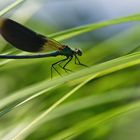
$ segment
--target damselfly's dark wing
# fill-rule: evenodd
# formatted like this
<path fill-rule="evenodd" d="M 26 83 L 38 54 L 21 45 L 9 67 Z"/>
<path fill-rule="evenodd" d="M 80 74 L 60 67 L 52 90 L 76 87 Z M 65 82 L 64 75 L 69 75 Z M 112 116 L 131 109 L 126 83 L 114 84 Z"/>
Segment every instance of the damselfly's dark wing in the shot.
<path fill-rule="evenodd" d="M 31 52 L 36 52 L 56 50 L 60 50 L 63 46 L 58 42 L 54 40 L 48 38 L 42 35 L 38 34 L 35 32 L 16 22 L 10 19 L 0 19 L 0 32 L 4 39 L 12 45 L 17 48 L 24 51 Z"/>

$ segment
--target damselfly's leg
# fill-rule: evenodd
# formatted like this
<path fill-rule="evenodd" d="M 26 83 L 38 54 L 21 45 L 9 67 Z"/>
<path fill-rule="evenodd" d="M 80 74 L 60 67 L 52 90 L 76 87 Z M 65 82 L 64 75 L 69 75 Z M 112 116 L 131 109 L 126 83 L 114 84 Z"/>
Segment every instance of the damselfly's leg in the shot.
<path fill-rule="evenodd" d="M 68 72 L 68 71 L 71 72 L 72 72 L 72 70 L 65 68 L 67 64 L 71 61 L 73 57 L 69 57 L 68 60 L 64 65 L 64 66 L 59 65 L 62 63 L 57 64 L 61 67 L 61 68 L 65 70 L 65 72 L 69 73 Z"/>
<path fill-rule="evenodd" d="M 71 60 L 72 60 L 73 56 L 72 56 L 70 57 L 69 58 L 69 59 L 62 68 L 67 72 L 68 71 L 72 72 L 72 70 L 66 68 L 66 67 Z"/>
<path fill-rule="evenodd" d="M 83 66 L 88 67 L 87 65 L 81 63 L 77 56 L 75 55 L 74 54 L 75 58 L 75 64 Z M 78 64 L 77 62 L 78 60 Z"/>
<path fill-rule="evenodd" d="M 72 72 L 72 70 L 66 68 L 62 68 L 64 67 L 62 66 L 59 64 L 58 64 L 61 68 L 65 70 L 66 74 L 67 73 L 69 72 L 67 71 Z"/>
<path fill-rule="evenodd" d="M 60 76 L 62 76 L 55 67 L 55 65 L 57 65 L 58 64 L 60 66 L 59 64 L 63 62 L 69 59 L 68 57 L 66 58 L 56 62 L 51 65 L 51 79 L 52 77 L 52 72 L 53 68 Z"/>

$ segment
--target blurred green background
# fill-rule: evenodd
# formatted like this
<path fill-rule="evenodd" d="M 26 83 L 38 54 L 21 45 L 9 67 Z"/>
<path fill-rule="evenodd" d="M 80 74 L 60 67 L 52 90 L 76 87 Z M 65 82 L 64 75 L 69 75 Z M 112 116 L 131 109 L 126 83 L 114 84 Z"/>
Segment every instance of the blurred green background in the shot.
<path fill-rule="evenodd" d="M 53 79 L 50 79 L 50 70 L 51 64 L 63 58 L 62 57 L 24 60 L 0 60 L 0 140 L 10 140 L 14 139 L 21 140 L 23 139 L 28 140 L 60 140 L 64 139 L 69 140 L 139 140 L 140 123 L 139 119 L 140 115 L 139 105 L 140 89 L 140 56 L 137 57 L 137 66 L 133 61 L 133 65 L 128 67 L 123 64 L 118 69 L 114 70 L 117 63 L 110 61 L 119 58 L 116 60 L 122 60 L 123 56 L 128 55 L 131 59 L 131 53 L 135 52 L 139 53 L 140 47 L 140 24 L 139 20 L 134 22 L 128 22 L 107 27 L 85 33 L 81 33 L 77 36 L 66 38 L 71 33 L 67 32 L 61 42 L 62 44 L 66 44 L 73 48 L 81 48 L 84 56 L 80 57 L 81 62 L 89 66 L 89 68 L 85 68 L 74 64 L 74 61 L 69 64 L 68 68 L 72 69 L 73 73 L 66 73 L 58 67 L 58 70 L 64 75 L 61 78 L 57 73 L 53 72 Z M 60 32 L 69 29 L 93 23 L 99 23 L 103 21 L 137 14 L 140 18 L 140 1 L 138 0 L 120 0 L 116 1 L 108 0 L 70 0 L 23 0 L 22 3 L 16 5 L 13 9 L 6 13 L 2 17 L 11 18 L 33 30 L 44 35 L 52 36 L 56 33 L 58 33 L 58 38 Z M 22 51 L 17 50 L 10 45 L 6 43 L 4 39 L 0 36 L 0 49 L 1 53 L 22 53 Z M 0 11 L 17 1 L 15 0 L 0 0 Z M 111 62 L 112 66 L 110 69 L 105 69 L 106 62 Z M 72 95 L 63 100 L 63 103 L 59 104 L 59 100 L 72 93 Z M 97 71 L 99 66 L 102 70 L 101 73 Z M 90 69 L 94 71 L 90 73 Z M 51 108 L 56 103 L 57 105 Z M 86 73 L 87 70 L 87 75 L 82 73 Z"/>

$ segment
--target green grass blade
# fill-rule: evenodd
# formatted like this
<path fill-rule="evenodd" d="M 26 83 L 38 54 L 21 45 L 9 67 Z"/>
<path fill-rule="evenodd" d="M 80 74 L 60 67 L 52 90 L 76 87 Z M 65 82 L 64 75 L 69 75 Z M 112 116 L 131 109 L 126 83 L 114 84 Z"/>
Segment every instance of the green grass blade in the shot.
<path fill-rule="evenodd" d="M 49 114 L 47 118 L 45 118 L 45 122 L 52 121 L 54 119 L 58 118 L 63 117 L 70 114 L 84 109 L 84 110 L 88 108 L 97 106 L 114 102 L 117 102 L 122 101 L 135 99 L 140 97 L 140 88 L 125 88 L 127 89 L 122 89 L 110 91 L 108 91 L 102 94 L 98 95 L 92 95 L 87 97 L 83 97 L 79 99 L 73 101 L 73 100 L 67 103 L 67 102 L 59 107 L 56 108 L 53 112 Z"/>
<path fill-rule="evenodd" d="M 104 124 L 105 123 L 112 120 L 121 115 L 125 115 L 127 113 L 131 111 L 133 111 L 137 109 L 139 109 L 140 105 L 140 103 L 138 100 L 137 102 L 131 103 L 130 103 L 127 105 L 122 106 L 115 109 L 113 109 L 104 113 L 98 115 L 94 117 L 94 116 L 82 122 L 79 122 L 81 123 L 75 125 L 75 126 L 65 130 L 61 132 L 55 136 L 51 138 L 48 139 L 50 140 L 58 140 L 65 139 L 69 138 L 72 139 L 77 136 L 86 131 Z"/>
<path fill-rule="evenodd" d="M 39 97 L 35 94 L 41 95 L 37 93 L 40 92 L 41 92 L 41 94 L 45 93 L 40 91 L 45 89 L 53 87 L 54 85 L 63 84 L 70 81 L 83 77 L 83 78 L 87 76 L 91 76 L 91 75 L 95 78 L 103 76 L 119 70 L 134 66 L 138 64 L 140 64 L 140 53 L 135 53 L 133 54 L 124 56 L 116 59 L 99 64 L 91 67 L 92 68 L 87 68 L 77 72 L 71 74 L 65 77 L 57 79 L 50 81 L 45 81 L 40 83 L 35 86 L 32 86 L 32 87 L 28 89 L 28 88 L 18 92 L 7 98 L 0 100 L 0 110 L 1 108 L 0 114 L 1 112 L 3 116 L 5 114 L 2 112 L 6 112 L 7 114 L 7 107 L 9 111 L 9 107 L 7 106 L 5 109 L 5 106 L 9 104 L 15 102 L 19 103 L 17 104 L 10 109 L 11 111 L 15 106 L 19 106 L 18 104 L 22 103 L 21 102 L 20 100 L 23 98 L 28 97 L 24 100 L 27 100 L 28 102 L 28 98 L 32 99 L 33 99 L 32 96 L 35 97 Z M 23 100 L 22 102 L 24 102 Z M 33 87 L 35 88 L 32 88 Z"/>
<path fill-rule="evenodd" d="M 137 15 L 126 16 L 128 17 L 123 17 L 115 19 L 105 21 L 97 23 L 95 23 L 91 24 L 78 27 L 70 29 L 60 32 L 49 35 L 49 37 L 51 37 L 59 41 L 64 41 L 62 40 L 68 39 L 75 36 L 88 32 L 96 30 L 104 27 L 111 26 L 117 24 L 125 23 L 126 22 L 130 22 L 139 21 L 140 19 L 140 14 L 135 14 Z"/>
<path fill-rule="evenodd" d="M 92 77 L 78 86 L 74 89 L 59 100 L 55 103 L 48 109 L 43 113 L 40 115 L 35 119 L 21 131 L 15 136 L 16 139 L 23 136 L 24 134 L 29 132 L 36 128 L 36 126 L 40 125 L 42 122 L 43 118 L 46 118 L 49 113 L 53 110 L 61 103 L 70 96 L 82 86 L 90 80 L 94 78 L 96 78 L 113 72 L 119 70 L 124 69 L 124 68 L 132 66 L 140 63 L 140 53 L 136 53 L 138 54 L 128 55 L 124 57 L 118 58 L 109 62 L 104 63 L 96 66 L 94 67 L 89 68 L 91 69 L 86 69 L 76 74 L 76 75 L 77 76 L 73 79 L 84 76 L 87 76 L 87 72 L 89 76 L 92 74 Z M 75 74 L 73 74 L 73 76 L 71 75 L 72 78 Z M 122 62 L 123 59 L 123 64 Z M 63 81 L 64 77 L 62 80 Z"/>
<path fill-rule="evenodd" d="M 16 1 L 2 10 L 0 12 L 0 16 L 2 16 L 13 9 L 17 6 L 27 0 L 16 0 Z"/>
<path fill-rule="evenodd" d="M 123 101 L 131 99 L 139 98 L 140 96 L 139 91 L 140 93 L 140 88 L 131 88 L 129 89 L 125 89 L 117 90 L 109 92 L 103 93 L 105 94 L 97 95 L 93 95 L 85 98 L 79 99 L 75 101 L 71 101 L 67 103 L 67 102 L 59 107 L 56 108 L 52 113 L 48 114 L 48 117 L 45 117 L 43 120 L 46 122 L 51 121 L 59 117 L 63 117 L 64 116 L 80 110 L 82 110 L 86 108 L 92 107 L 104 104 L 113 102 L 117 102 L 123 100 Z M 81 123 L 78 123 L 73 127 L 69 129 L 63 131 L 58 134 L 53 135 L 51 138 L 54 139 L 60 138 L 60 139 L 68 136 L 72 133 L 76 131 L 74 128 L 75 128 L 76 126 L 77 130 L 80 125 L 81 127 Z M 87 125 L 86 129 L 83 130 L 75 134 L 79 134 L 88 129 L 90 129 L 96 126 L 88 127 Z M 30 119 L 28 122 L 26 120 L 26 125 L 30 123 Z M 93 121 L 93 117 L 91 117 L 91 119 L 87 118 L 89 119 L 87 120 L 91 120 L 92 119 Z M 86 126 L 86 123 L 82 124 L 82 125 Z M 26 132 L 26 136 L 28 135 Z M 96 117 L 95 115 L 94 118 Z M 49 137 L 48 139 L 50 139 Z M 71 130 L 73 131 L 70 131 Z M 28 132 L 29 134 L 29 131 Z"/>
<path fill-rule="evenodd" d="M 21 139 L 19 138 L 24 136 L 24 133 L 29 133 L 29 132 L 34 130 L 32 129 L 35 129 L 38 124 L 39 122 L 39 124 L 42 123 L 42 122 L 47 115 L 51 112 L 58 106 L 68 98 L 72 95 L 79 89 L 95 77 L 96 76 L 91 77 L 77 86 L 72 90 L 64 96 L 61 98 L 50 107 L 44 112 L 35 119 L 20 132 L 14 137 L 15 140 L 17 139 Z"/>

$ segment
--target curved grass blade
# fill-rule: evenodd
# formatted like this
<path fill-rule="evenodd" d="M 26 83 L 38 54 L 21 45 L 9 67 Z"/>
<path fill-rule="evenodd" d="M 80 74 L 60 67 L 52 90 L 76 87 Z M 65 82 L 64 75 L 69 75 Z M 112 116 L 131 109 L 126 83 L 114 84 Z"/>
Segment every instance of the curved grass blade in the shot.
<path fill-rule="evenodd" d="M 87 97 L 83 97 L 79 99 L 73 101 L 67 102 L 59 107 L 56 108 L 53 112 L 49 114 L 47 118 L 45 118 L 45 122 L 52 121 L 52 120 L 61 117 L 65 117 L 63 116 L 68 115 L 74 112 L 78 111 L 92 107 L 94 107 L 100 105 L 106 104 L 114 102 L 123 101 L 131 99 L 132 100 L 140 97 L 140 88 L 129 88 L 127 89 L 122 89 L 110 91 L 105 92 L 105 93 L 98 95 L 92 95 Z"/>
<path fill-rule="evenodd" d="M 133 53 L 135 54 L 128 55 L 109 61 L 90 67 L 92 68 L 87 68 L 77 72 L 71 74 L 67 76 L 62 78 L 49 81 L 48 80 L 35 85 L 18 92 L 4 99 L 0 100 L 0 112 L 1 116 L 13 109 L 17 106 L 20 106 L 17 104 L 21 104 L 21 102 L 25 103 L 24 100 L 28 101 L 29 101 L 28 98 L 33 99 L 34 97 L 38 97 L 39 96 L 35 96 L 39 93 L 37 92 L 41 92 L 41 94 L 45 93 L 40 91 L 53 87 L 55 85 L 62 84 L 76 79 L 92 75 L 95 78 L 103 76 L 119 70 L 134 66 L 140 64 L 140 53 Z M 14 103 L 14 102 L 18 103 L 14 105 L 10 105 Z M 21 101 L 22 98 L 25 99 Z M 7 105 L 10 104 L 9 106 Z M 26 96 L 26 100 L 25 98 Z"/>
<path fill-rule="evenodd" d="M 27 102 L 45 93 L 53 89 L 59 85 L 54 85 L 56 86 L 53 86 L 44 90 L 38 92 L 34 95 L 25 97 L 19 99 L 13 103 L 11 103 L 11 104 L 6 106 L 4 109 L 0 109 L 0 117 L 1 117 L 7 113 L 15 109 L 20 106 L 21 106 Z"/>
<path fill-rule="evenodd" d="M 73 139 L 77 136 L 89 130 L 97 127 L 112 120 L 121 115 L 127 115 L 125 114 L 131 111 L 133 111 L 140 108 L 140 101 L 136 101 L 138 102 L 130 103 L 128 104 L 106 112 L 98 115 L 94 117 L 92 117 L 79 123 L 72 127 L 63 131 L 51 138 L 48 139 L 51 140 L 55 140 L 66 139 L 68 138 Z"/>
<path fill-rule="evenodd" d="M 128 17 L 123 17 L 115 19 L 104 21 L 103 22 L 95 23 L 91 24 L 78 27 L 70 29 L 60 32 L 49 35 L 49 37 L 51 37 L 57 40 L 58 41 L 62 41 L 73 37 L 84 33 L 96 30 L 104 27 L 111 26 L 117 24 L 125 23 L 126 22 L 130 22 L 139 21 L 140 19 L 140 14 L 135 14 L 137 15 L 126 16 Z"/>
<path fill-rule="evenodd" d="M 41 121 L 53 110 L 68 98 L 72 95 L 79 89 L 95 77 L 97 76 L 95 75 L 91 77 L 77 86 L 72 90 L 61 98 L 50 107 L 44 112 L 35 119 L 20 132 L 14 137 L 15 140 L 17 139 L 21 139 L 19 138 L 24 136 L 21 136 L 25 133 L 28 133 L 26 132 L 31 133 L 29 132 L 34 130 L 32 129 L 34 129 L 38 126 L 38 122 L 39 124 L 43 122 Z"/>
<path fill-rule="evenodd" d="M 0 16 L 2 16 L 13 9 L 17 6 L 27 0 L 16 0 L 16 1 L 2 10 L 0 12 Z"/>
<path fill-rule="evenodd" d="M 102 105 L 107 103 L 116 102 L 123 100 L 123 101 L 131 99 L 132 100 L 140 97 L 139 91 L 140 93 L 140 88 L 131 88 L 129 89 L 124 89 L 118 90 L 107 92 L 103 93 L 105 94 L 98 95 L 94 95 L 74 101 L 67 102 L 59 107 L 58 107 L 51 113 L 45 118 L 42 120 L 46 122 L 45 123 L 52 120 L 60 117 L 64 117 L 64 116 L 72 113 L 78 111 L 88 108 L 97 106 L 98 105 Z M 69 136 L 71 131 L 67 131 L 70 130 L 74 127 L 68 129 L 65 131 L 61 132 L 58 134 L 53 135 L 51 138 L 56 139 L 63 138 Z M 11 131 L 16 131 L 13 129 L 18 129 L 15 127 L 5 136 L 9 135 L 13 135 L 13 132 Z M 30 121 L 24 123 L 24 126 L 28 124 Z M 74 128 L 79 126 L 80 125 L 76 125 Z M 27 133 L 24 135 L 28 135 Z M 72 133 L 74 131 L 73 129 Z M 48 139 L 50 139 L 49 137 Z M 22 123 L 23 125 L 23 122 Z M 66 133 L 67 132 L 69 133 Z"/>
<path fill-rule="evenodd" d="M 98 67 L 94 68 L 99 71 L 94 72 L 92 71 L 91 73 L 89 69 L 89 71 L 86 68 L 83 72 L 83 74 L 85 73 L 85 75 L 87 72 L 86 73 L 85 72 L 86 71 L 88 71 L 88 73 L 89 74 L 93 73 L 92 72 L 95 73 L 91 75 L 93 76 L 86 81 L 79 85 L 67 94 L 60 99 L 44 112 L 36 118 L 28 125 L 15 136 L 14 139 L 19 139 L 19 138 L 24 136 L 24 134 L 26 134 L 33 130 L 39 125 L 42 123 L 43 118 L 46 118 L 48 114 L 52 111 L 60 104 L 64 101 L 74 93 L 86 83 L 92 79 L 95 78 L 108 74 L 117 70 L 123 69 L 125 66 L 125 68 L 131 65 L 132 67 L 132 65 L 137 63 L 138 65 L 140 62 L 140 54 L 139 52 L 138 59 L 138 60 L 131 62 L 130 62 L 131 61 L 127 59 L 131 57 L 134 55 L 128 55 L 127 57 L 123 57 L 126 62 L 129 62 L 124 64 L 123 65 L 119 62 L 122 58 L 115 59 L 113 63 L 114 66 L 109 68 L 106 68 L 109 66 L 105 65 L 109 63 L 110 62 L 103 63 L 102 65 L 104 68 L 104 70 L 100 67 L 96 68 Z M 99 70 L 100 68 L 102 69 L 100 70 Z M 80 75 L 82 73 L 81 71 Z M 77 72 L 77 74 L 76 77 L 78 74 Z M 115 63 L 116 61 L 116 65 Z M 101 65 L 97 65 L 99 66 Z M 79 75 L 78 77 L 80 77 Z"/>

